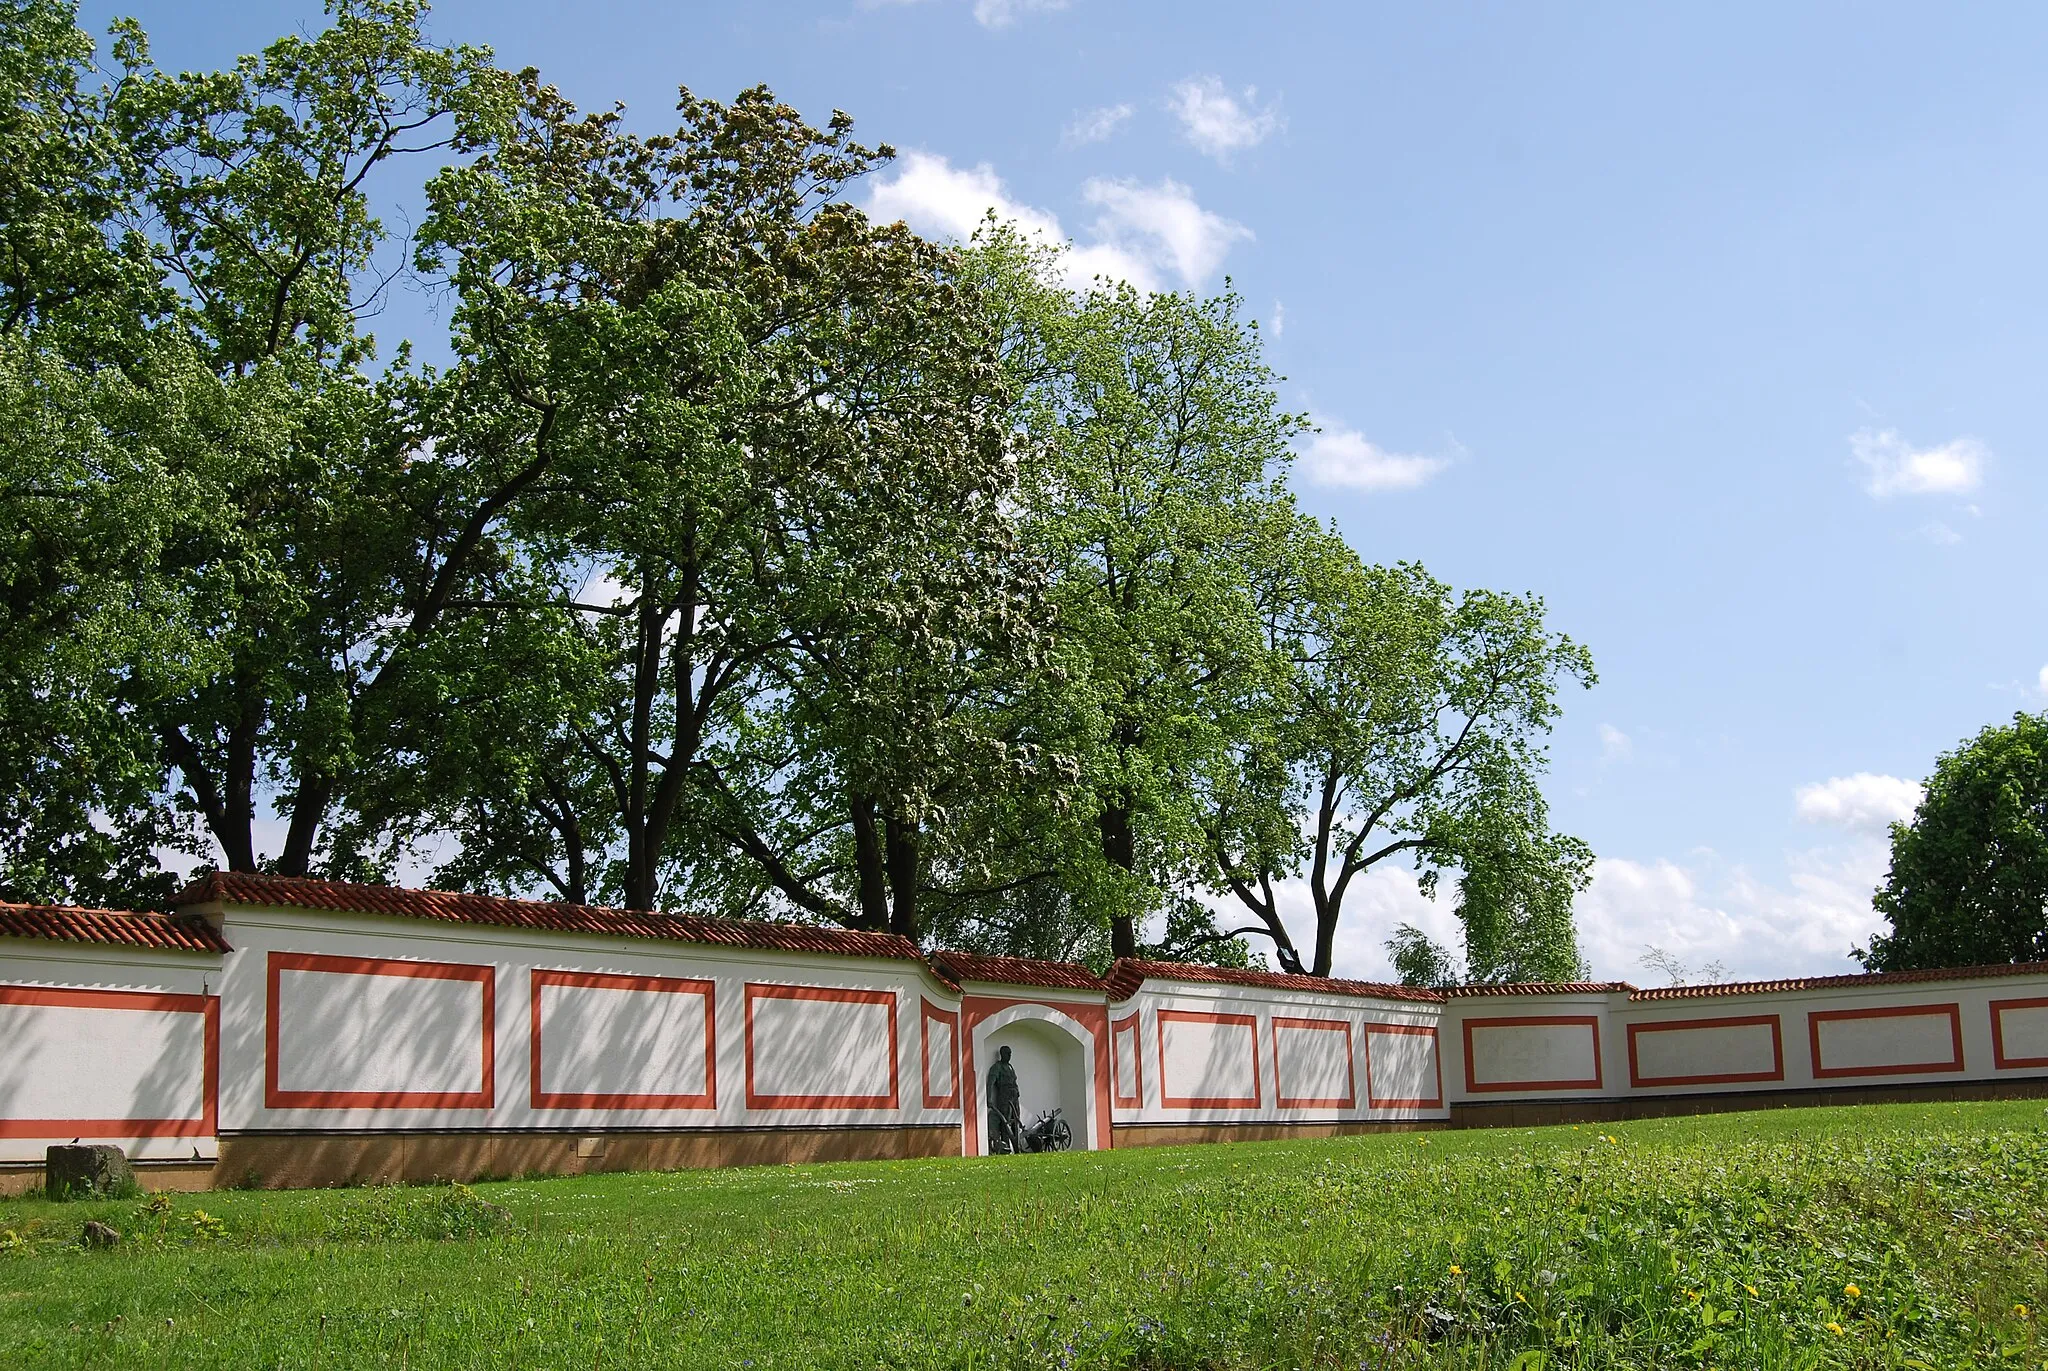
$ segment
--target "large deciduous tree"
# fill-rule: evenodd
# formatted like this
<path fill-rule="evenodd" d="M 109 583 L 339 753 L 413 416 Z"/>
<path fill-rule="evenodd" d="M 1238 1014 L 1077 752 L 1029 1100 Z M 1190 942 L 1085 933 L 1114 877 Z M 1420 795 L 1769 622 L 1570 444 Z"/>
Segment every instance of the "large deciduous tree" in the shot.
<path fill-rule="evenodd" d="M 216 518 L 170 542 L 169 571 L 192 590 L 192 632 L 216 665 L 182 688 L 136 698 L 178 777 L 181 801 L 201 817 L 230 869 L 250 870 L 266 859 L 285 874 L 352 867 L 355 855 L 322 843 L 366 757 L 435 691 L 409 675 L 416 649 L 442 628 L 462 584 L 506 555 L 492 544 L 507 505 L 539 473 L 534 463 L 495 453 L 459 462 L 432 452 L 421 424 L 425 381 L 402 353 L 382 377 L 369 372 L 375 343 L 360 327 L 394 265 L 379 255 L 387 235 L 371 198 L 372 178 L 396 158 L 462 154 L 485 137 L 505 93 L 484 51 L 428 44 L 415 0 L 339 0 L 326 31 L 281 40 L 227 72 L 170 76 L 149 65 L 138 31 L 128 31 L 112 117 L 143 164 L 141 233 L 179 298 L 175 322 L 229 401 L 268 424 L 268 437 L 216 465 Z M 274 854 L 260 849 L 257 823 L 271 798 L 285 829 Z"/>
<path fill-rule="evenodd" d="M 139 238 L 122 227 L 135 208 L 137 166 L 111 121 L 92 40 L 76 27 L 74 6 L 57 0 L 11 0 L 0 9 L 0 304 L 0 720 L 0 898 L 109 904 L 151 903 L 169 893 L 154 850 L 181 837 L 176 819 L 157 803 L 161 779 L 154 739 L 120 708 L 120 693 L 146 681 L 159 688 L 191 666 L 181 630 L 183 587 L 160 572 L 160 555 L 170 529 L 202 507 L 191 474 L 178 472 L 180 436 L 207 427 L 212 398 L 177 336 L 158 333 L 168 302 Z"/>
<path fill-rule="evenodd" d="M 2011 962 L 2048 961 L 2048 717 L 2020 712 L 2008 724 L 1990 726 L 1938 760 L 1912 819 L 1891 827 L 1891 868 L 1872 901 L 1891 926 L 1855 955 L 1873 972 Z"/>
<path fill-rule="evenodd" d="M 525 503 L 520 526 L 556 580 L 583 666 L 577 698 L 525 748 L 543 804 L 520 841 L 552 831 L 563 870 L 549 884 L 647 909 L 673 888 L 867 926 L 915 930 L 934 777 L 957 770 L 973 742 L 958 705 L 985 655 L 1031 634 L 1030 581 L 1003 505 L 1014 483 L 1005 378 L 973 290 L 950 269 L 950 255 L 897 226 L 875 225 L 843 201 L 843 188 L 889 153 L 856 144 L 844 115 L 819 130 L 760 88 L 727 105 L 683 93 L 677 133 L 648 139 L 626 132 L 616 112 L 585 117 L 532 73 L 523 76 L 518 128 L 491 152 L 438 178 L 424 250 L 461 293 L 445 449 L 545 453 L 552 472 Z M 565 873 L 592 834 L 614 837 L 598 880 Z M 463 832 L 466 862 L 495 839 L 473 821 Z M 502 596 L 492 605 L 518 614 L 533 607 Z"/>
<path fill-rule="evenodd" d="M 1430 872 L 1462 867 L 1460 912 L 1467 927 L 1468 960 L 1480 975 L 1577 967 L 1570 931 L 1570 893 L 1584 884 L 1582 847 L 1550 835 L 1538 780 L 1547 760 L 1542 740 L 1559 710 L 1558 691 L 1565 682 L 1592 683 L 1591 659 L 1582 648 L 1547 628 L 1540 600 L 1480 591 L 1458 594 L 1415 566 L 1366 567 L 1340 539 L 1302 536 L 1301 568 L 1269 620 L 1276 653 L 1289 657 L 1293 667 L 1236 733 L 1238 764 L 1210 785 L 1207 826 L 1217 883 L 1258 919 L 1284 966 L 1329 975 L 1346 897 L 1367 871 L 1402 857 Z M 1277 885 L 1292 877 L 1306 878 L 1315 938 L 1304 958 L 1284 920 Z M 1548 930 L 1539 954 L 1529 936 Z"/>
<path fill-rule="evenodd" d="M 1072 854 L 1070 881 L 1096 918 L 1107 918 L 1113 956 L 1138 955 L 1138 930 L 1148 917 L 1183 915 L 1198 908 L 1172 898 L 1201 864 L 1202 830 L 1195 780 L 1227 746 L 1226 719 L 1234 699 L 1271 666 L 1261 629 L 1258 588 L 1300 525 L 1284 482 L 1292 440 L 1306 421 L 1281 409 L 1253 326 L 1232 293 L 1209 299 L 1104 284 L 1074 302 L 1055 296 L 1037 320 L 1043 343 L 1022 418 L 1034 440 L 1023 490 L 1025 538 L 1046 564 L 1074 678 L 1066 694 L 1088 723 L 1079 765 L 1088 795 L 1071 816 L 1092 831 L 1092 852 L 1069 840 L 1054 846 Z"/>

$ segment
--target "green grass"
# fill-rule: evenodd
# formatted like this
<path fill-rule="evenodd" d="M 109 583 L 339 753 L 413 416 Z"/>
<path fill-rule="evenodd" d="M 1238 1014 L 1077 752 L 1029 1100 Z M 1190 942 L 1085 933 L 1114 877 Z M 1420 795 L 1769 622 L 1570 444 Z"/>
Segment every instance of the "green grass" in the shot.
<path fill-rule="evenodd" d="M 807 1367 L 1928 1367 L 2045 1365 L 2035 1312 L 2048 1304 L 2048 1134 L 2040 1101 L 1791 1111 L 1574 1128 L 1421 1134 L 1097 1154 L 604 1176 L 448 1187 L 220 1193 L 141 1202 L 0 1202 L 0 1366 Z M 89 1217 L 125 1234 L 114 1250 L 84 1251 L 76 1237 Z"/>

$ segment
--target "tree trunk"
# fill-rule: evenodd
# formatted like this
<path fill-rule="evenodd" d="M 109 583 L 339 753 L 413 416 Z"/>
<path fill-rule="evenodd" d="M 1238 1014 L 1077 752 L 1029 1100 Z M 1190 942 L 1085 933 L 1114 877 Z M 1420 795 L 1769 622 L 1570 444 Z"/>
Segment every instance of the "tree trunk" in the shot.
<path fill-rule="evenodd" d="M 854 835 L 859 907 L 856 927 L 876 931 L 889 928 L 891 924 L 889 902 L 887 861 L 873 797 L 865 794 L 855 794 L 850 801 L 851 822 Z"/>
<path fill-rule="evenodd" d="M 295 794 L 285 845 L 276 865 L 280 875 L 300 877 L 308 875 L 311 868 L 315 842 L 322 822 L 331 802 L 333 783 L 321 777 L 309 777 L 302 780 Z"/>
<path fill-rule="evenodd" d="M 918 828 L 914 821 L 899 818 L 892 814 L 885 816 L 886 849 L 889 879 L 893 897 L 889 930 L 916 942 L 921 936 L 917 899 L 921 872 Z"/>
<path fill-rule="evenodd" d="M 1324 978 L 1331 974 L 1334 957 L 1334 941 L 1339 915 L 1339 907 L 1333 903 L 1326 906 L 1319 899 L 1317 911 L 1317 927 L 1314 960 L 1310 974 Z"/>
<path fill-rule="evenodd" d="M 1135 847 L 1130 796 L 1126 790 L 1102 810 L 1099 820 L 1103 858 L 1110 864 L 1128 872 L 1135 869 Z M 1111 918 L 1112 954 L 1115 958 L 1136 958 L 1135 923 L 1128 914 L 1119 912 Z"/>

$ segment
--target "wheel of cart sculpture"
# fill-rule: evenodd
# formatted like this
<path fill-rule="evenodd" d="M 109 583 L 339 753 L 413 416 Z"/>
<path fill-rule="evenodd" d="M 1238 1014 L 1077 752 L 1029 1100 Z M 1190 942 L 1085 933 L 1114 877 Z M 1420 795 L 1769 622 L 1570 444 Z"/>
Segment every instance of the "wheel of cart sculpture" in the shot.
<path fill-rule="evenodd" d="M 1030 1152 L 1037 1153 L 1070 1150 L 1072 1143 L 1072 1131 L 1068 1122 L 1063 1118 L 1061 1109 L 1055 1108 L 1039 1116 L 1025 1132 L 1026 1146 Z"/>

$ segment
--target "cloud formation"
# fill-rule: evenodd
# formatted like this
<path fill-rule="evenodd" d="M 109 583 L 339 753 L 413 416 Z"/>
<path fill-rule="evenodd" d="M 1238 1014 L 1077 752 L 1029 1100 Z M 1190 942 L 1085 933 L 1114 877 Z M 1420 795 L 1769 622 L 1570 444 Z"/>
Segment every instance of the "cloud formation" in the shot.
<path fill-rule="evenodd" d="M 1168 178 L 1150 186 L 1133 180 L 1090 179 L 1082 187 L 1082 198 L 1099 212 L 1089 228 L 1093 241 L 1073 244 L 1061 260 L 1069 286 L 1083 289 L 1098 275 L 1153 291 L 1169 284 L 1197 288 L 1219 269 L 1232 244 L 1253 238 L 1249 229 L 1199 206 L 1188 187 Z M 972 236 L 990 210 L 1028 235 L 1057 245 L 1070 239 L 1053 212 L 1015 200 L 988 162 L 958 169 L 937 154 L 911 150 L 897 161 L 894 176 L 876 184 L 865 209 L 882 221 L 902 220 L 921 232 L 964 240 Z"/>
<path fill-rule="evenodd" d="M 1910 819 L 1921 798 L 1923 789 L 1918 782 L 1891 776 L 1864 772 L 1799 787 L 1795 795 L 1796 812 L 1803 821 L 1880 834 L 1887 833 L 1892 822 Z"/>
<path fill-rule="evenodd" d="M 1623 731 L 1609 723 L 1602 723 L 1597 727 L 1602 746 L 1602 761 L 1623 761 L 1631 757 L 1633 752 L 1633 740 Z"/>
<path fill-rule="evenodd" d="M 1188 187 L 1168 178 L 1148 187 L 1132 179 L 1092 178 L 1083 185 L 1083 199 L 1101 211 L 1092 227 L 1097 239 L 1171 270 L 1184 286 L 1196 285 L 1217 272 L 1232 244 L 1253 238 L 1251 229 L 1200 207 Z"/>
<path fill-rule="evenodd" d="M 1078 113 L 1062 130 L 1062 143 L 1067 146 L 1077 146 L 1102 142 L 1114 136 L 1135 112 L 1129 103 L 1119 103 Z"/>
<path fill-rule="evenodd" d="M 1235 153 L 1253 148 L 1286 126 L 1275 102 L 1259 108 L 1254 87 L 1245 87 L 1241 97 L 1232 94 L 1217 75 L 1193 76 L 1174 84 L 1167 105 L 1181 125 L 1184 138 L 1201 152 L 1226 166 Z"/>
<path fill-rule="evenodd" d="M 1854 459 L 1864 468 L 1866 492 L 1875 498 L 1885 499 L 1901 495 L 1961 495 L 1978 488 L 1989 453 L 1981 443 L 1963 436 L 1931 448 L 1913 448 L 1896 431 L 1863 429 L 1852 435 L 1849 440 Z"/>
<path fill-rule="evenodd" d="M 976 0 L 973 12 L 977 21 L 985 28 L 1000 29 L 1008 27 L 1028 14 L 1059 11 L 1068 7 L 1069 0 Z"/>
<path fill-rule="evenodd" d="M 1861 837 L 1848 842 L 1789 853 L 1783 884 L 1756 879 L 1748 870 L 1703 850 L 1682 863 L 1663 858 L 1645 862 L 1603 857 L 1596 863 L 1592 884 L 1576 903 L 1581 948 L 1597 978 L 1644 981 L 1640 958 L 1647 946 L 1657 946 L 1691 967 L 1719 960 L 1736 979 L 1760 979 L 1799 974 L 1831 974 L 1860 970 L 1847 954 L 1884 926 L 1870 904 L 1871 893 L 1887 868 L 1888 847 L 1880 838 Z"/>
<path fill-rule="evenodd" d="M 1071 0 L 976 0 L 972 11 L 975 19 L 984 29 L 999 30 L 1008 27 L 1029 14 L 1061 11 L 1069 7 Z M 858 0 L 860 8 L 868 10 L 887 8 L 905 8 L 926 3 L 926 0 Z"/>
<path fill-rule="evenodd" d="M 1874 836 L 1856 836 L 1843 842 L 1788 853 L 1783 880 L 1766 881 L 1706 850 L 1682 860 L 1603 858 L 1596 863 L 1591 886 L 1574 904 L 1581 949 L 1596 979 L 1652 983 L 1639 961 L 1647 946 L 1657 946 L 1692 968 L 1720 961 L 1732 979 L 1762 979 L 1805 974 L 1836 974 L 1861 970 L 1847 954 L 1885 926 L 1869 902 L 1888 865 L 1888 845 Z M 1446 881 L 1433 901 L 1422 894 L 1412 869 L 1385 865 L 1369 872 L 1352 885 L 1333 946 L 1335 975 L 1374 981 L 1396 978 L 1384 945 L 1398 923 L 1411 923 L 1446 947 L 1463 947 L 1453 883 Z M 1288 881 L 1275 887 L 1281 911 L 1299 947 L 1313 944 L 1312 900 L 1304 881 Z M 1220 916 L 1244 922 L 1242 909 L 1219 901 Z M 1265 939 L 1253 938 L 1255 951 L 1268 949 Z"/>
<path fill-rule="evenodd" d="M 1318 420 L 1318 431 L 1311 436 L 1301 457 L 1302 470 L 1312 483 L 1374 492 L 1412 489 L 1423 485 L 1450 464 L 1446 458 L 1388 452 L 1369 441 L 1360 431 L 1332 422 Z"/>

